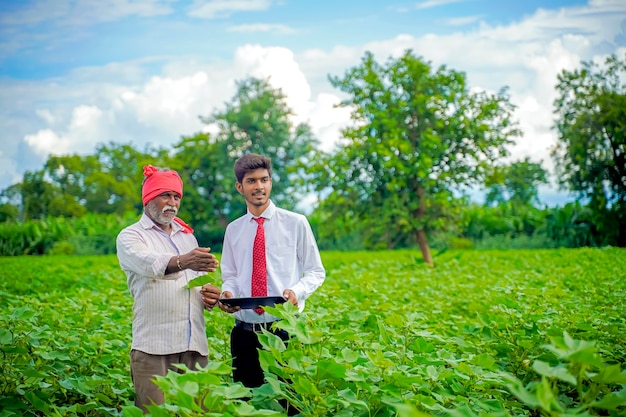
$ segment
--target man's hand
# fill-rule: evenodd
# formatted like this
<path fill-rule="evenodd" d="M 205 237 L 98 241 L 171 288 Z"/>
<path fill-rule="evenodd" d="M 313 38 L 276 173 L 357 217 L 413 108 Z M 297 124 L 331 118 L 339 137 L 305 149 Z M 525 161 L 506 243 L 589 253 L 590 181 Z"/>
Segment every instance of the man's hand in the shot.
<path fill-rule="evenodd" d="M 219 262 L 215 256 L 210 253 L 210 248 L 205 248 L 197 247 L 188 253 L 180 256 L 180 264 L 183 269 L 191 269 L 196 271 L 215 272 L 219 266 Z"/>
<path fill-rule="evenodd" d="M 203 303 L 208 310 L 212 310 L 217 303 L 220 295 L 220 289 L 213 285 L 209 284 L 205 284 L 200 290 L 200 295 L 201 293 Z"/>
<path fill-rule="evenodd" d="M 292 304 L 297 307 L 298 305 L 298 301 L 296 295 L 294 291 L 290 289 L 285 289 L 283 292 L 283 296 L 286 300 Z"/>
<path fill-rule="evenodd" d="M 228 313 L 233 313 L 241 310 L 242 309 L 238 306 L 234 306 L 232 307 L 225 304 L 223 302 L 219 302 L 218 307 L 222 310 Z M 229 291 L 226 291 L 221 294 L 220 298 L 233 298 L 233 294 Z"/>

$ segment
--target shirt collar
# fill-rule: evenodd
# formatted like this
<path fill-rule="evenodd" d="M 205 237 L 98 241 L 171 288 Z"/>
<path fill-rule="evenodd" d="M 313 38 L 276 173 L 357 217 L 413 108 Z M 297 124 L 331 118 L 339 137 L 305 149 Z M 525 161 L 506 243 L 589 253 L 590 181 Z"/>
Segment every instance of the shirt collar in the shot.
<path fill-rule="evenodd" d="M 270 200 L 268 206 L 260 216 L 257 217 L 262 217 L 266 219 L 271 219 L 274 214 L 276 210 L 276 207 L 272 201 Z M 247 210 L 248 221 L 252 221 L 252 219 L 257 218 L 251 214 L 249 210 Z"/>

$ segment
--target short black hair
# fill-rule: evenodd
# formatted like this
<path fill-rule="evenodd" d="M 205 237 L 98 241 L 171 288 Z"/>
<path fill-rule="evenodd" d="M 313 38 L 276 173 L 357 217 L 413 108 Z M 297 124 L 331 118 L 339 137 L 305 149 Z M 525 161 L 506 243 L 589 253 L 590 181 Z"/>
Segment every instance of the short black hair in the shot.
<path fill-rule="evenodd" d="M 237 182 L 241 183 L 246 173 L 259 169 L 267 169 L 270 177 L 272 176 L 271 159 L 265 156 L 257 154 L 251 153 L 244 155 L 237 160 L 234 165 L 234 171 L 237 181 Z"/>

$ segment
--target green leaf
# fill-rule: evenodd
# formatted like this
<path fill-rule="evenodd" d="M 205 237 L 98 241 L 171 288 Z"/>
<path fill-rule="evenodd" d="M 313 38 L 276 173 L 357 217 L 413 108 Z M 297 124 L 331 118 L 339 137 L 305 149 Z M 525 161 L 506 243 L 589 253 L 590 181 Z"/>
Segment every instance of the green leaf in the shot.
<path fill-rule="evenodd" d="M 29 392 L 24 392 L 24 396 L 35 409 L 41 411 L 45 412 L 49 410 L 49 408 L 48 404 L 36 395 L 41 393 L 36 391 L 34 392 Z"/>
<path fill-rule="evenodd" d="M 36 369 L 32 368 L 27 368 L 22 370 L 23 375 L 28 377 L 37 378 L 45 378 L 50 375 L 47 373 L 43 373 Z"/>
<path fill-rule="evenodd" d="M 438 381 L 439 377 L 439 372 L 438 372 L 436 367 L 432 366 L 428 366 L 426 369 L 428 377 L 432 380 L 434 381 Z"/>
<path fill-rule="evenodd" d="M 214 390 L 215 392 L 220 394 L 221 397 L 232 399 L 244 398 L 250 395 L 250 389 L 243 386 L 239 384 L 235 384 L 224 387 L 215 387 Z"/>
<path fill-rule="evenodd" d="M 395 404 L 392 406 L 396 409 L 398 417 L 427 417 L 432 415 L 418 411 L 412 404 L 406 403 L 399 404 Z"/>
<path fill-rule="evenodd" d="M 258 334 L 258 338 L 261 345 L 269 350 L 274 353 L 284 352 L 286 348 L 285 342 L 278 336 L 264 329 L 263 332 Z"/>
<path fill-rule="evenodd" d="M 533 362 L 532 368 L 539 374 L 547 377 L 556 378 L 560 380 L 571 384 L 575 386 L 577 382 L 576 377 L 569 372 L 566 367 L 551 367 L 548 363 L 538 360 Z"/>
<path fill-rule="evenodd" d="M 626 371 L 621 371 L 620 366 L 621 365 L 615 364 L 611 365 L 608 365 L 602 368 L 598 374 L 593 377 L 593 381 L 603 384 L 609 384 L 613 383 L 618 384 L 626 384 Z"/>
<path fill-rule="evenodd" d="M 353 350 L 347 348 L 343 348 L 340 353 L 340 357 L 343 361 L 344 362 L 348 363 L 352 363 L 356 362 L 359 358 L 359 353 Z"/>
<path fill-rule="evenodd" d="M 149 405 L 145 407 L 149 410 L 149 411 L 152 417 L 170 417 L 173 415 L 170 413 L 161 406 L 155 406 Z"/>
<path fill-rule="evenodd" d="M 536 387 L 536 395 L 539 402 L 539 406 L 544 410 L 549 413 L 553 411 L 563 411 L 562 406 L 558 402 L 555 395 L 550 382 L 546 377 L 542 377 L 541 381 Z"/>
<path fill-rule="evenodd" d="M 615 410 L 621 406 L 626 405 L 626 388 L 625 388 L 619 392 L 613 392 L 603 397 L 601 400 L 593 402 L 590 405 L 591 407 L 609 410 Z"/>
<path fill-rule="evenodd" d="M 472 359 L 471 363 L 475 365 L 480 366 L 486 369 L 493 370 L 496 362 L 493 358 L 492 356 L 485 354 L 481 354 L 476 356 L 476 357 Z"/>
<path fill-rule="evenodd" d="M 8 344 L 12 342 L 12 333 L 9 331 L 5 329 L 0 329 L 0 344 Z"/>
<path fill-rule="evenodd" d="M 144 416 L 143 412 L 140 408 L 130 405 L 132 406 L 122 406 L 122 410 L 123 414 L 124 417 L 142 417 Z"/>
<path fill-rule="evenodd" d="M 356 408 L 358 409 L 367 410 L 368 406 L 366 402 L 362 400 L 359 400 L 353 391 L 349 389 L 345 389 L 337 392 L 337 397 L 332 399 L 331 403 L 337 402 L 343 405 L 347 408 Z"/>
<path fill-rule="evenodd" d="M 525 388 L 520 380 L 511 375 L 507 374 L 502 374 L 502 377 L 506 380 L 510 382 L 506 384 L 506 386 L 512 394 L 529 407 L 534 408 L 539 405 L 539 400 L 536 395 Z"/>
<path fill-rule="evenodd" d="M 312 381 L 307 378 L 299 376 L 296 376 L 293 380 L 293 387 L 295 391 L 302 395 L 310 395 L 314 397 L 319 397 L 320 393 L 316 385 Z"/>
<path fill-rule="evenodd" d="M 320 380 L 324 380 L 332 378 L 343 380 L 346 375 L 346 367 L 337 363 L 333 360 L 325 360 L 317 362 L 317 376 Z"/>
<path fill-rule="evenodd" d="M 208 275 L 203 275 L 195 278 L 189 281 L 183 288 L 189 288 L 200 287 L 206 284 L 209 284 L 211 280 L 211 276 L 207 274 Z"/>

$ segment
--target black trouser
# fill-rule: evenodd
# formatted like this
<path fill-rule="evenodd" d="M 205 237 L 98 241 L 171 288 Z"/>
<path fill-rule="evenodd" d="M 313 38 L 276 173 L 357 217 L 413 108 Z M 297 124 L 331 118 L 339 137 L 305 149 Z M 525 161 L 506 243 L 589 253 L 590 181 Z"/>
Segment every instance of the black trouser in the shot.
<path fill-rule="evenodd" d="M 259 360 L 258 349 L 262 348 L 255 331 L 246 328 L 237 322 L 231 333 L 231 350 L 234 382 L 240 382 L 245 386 L 250 388 L 259 387 L 264 383 L 264 376 Z M 285 330 L 271 329 L 270 331 L 278 336 L 285 342 L 288 340 L 289 336 Z"/>

